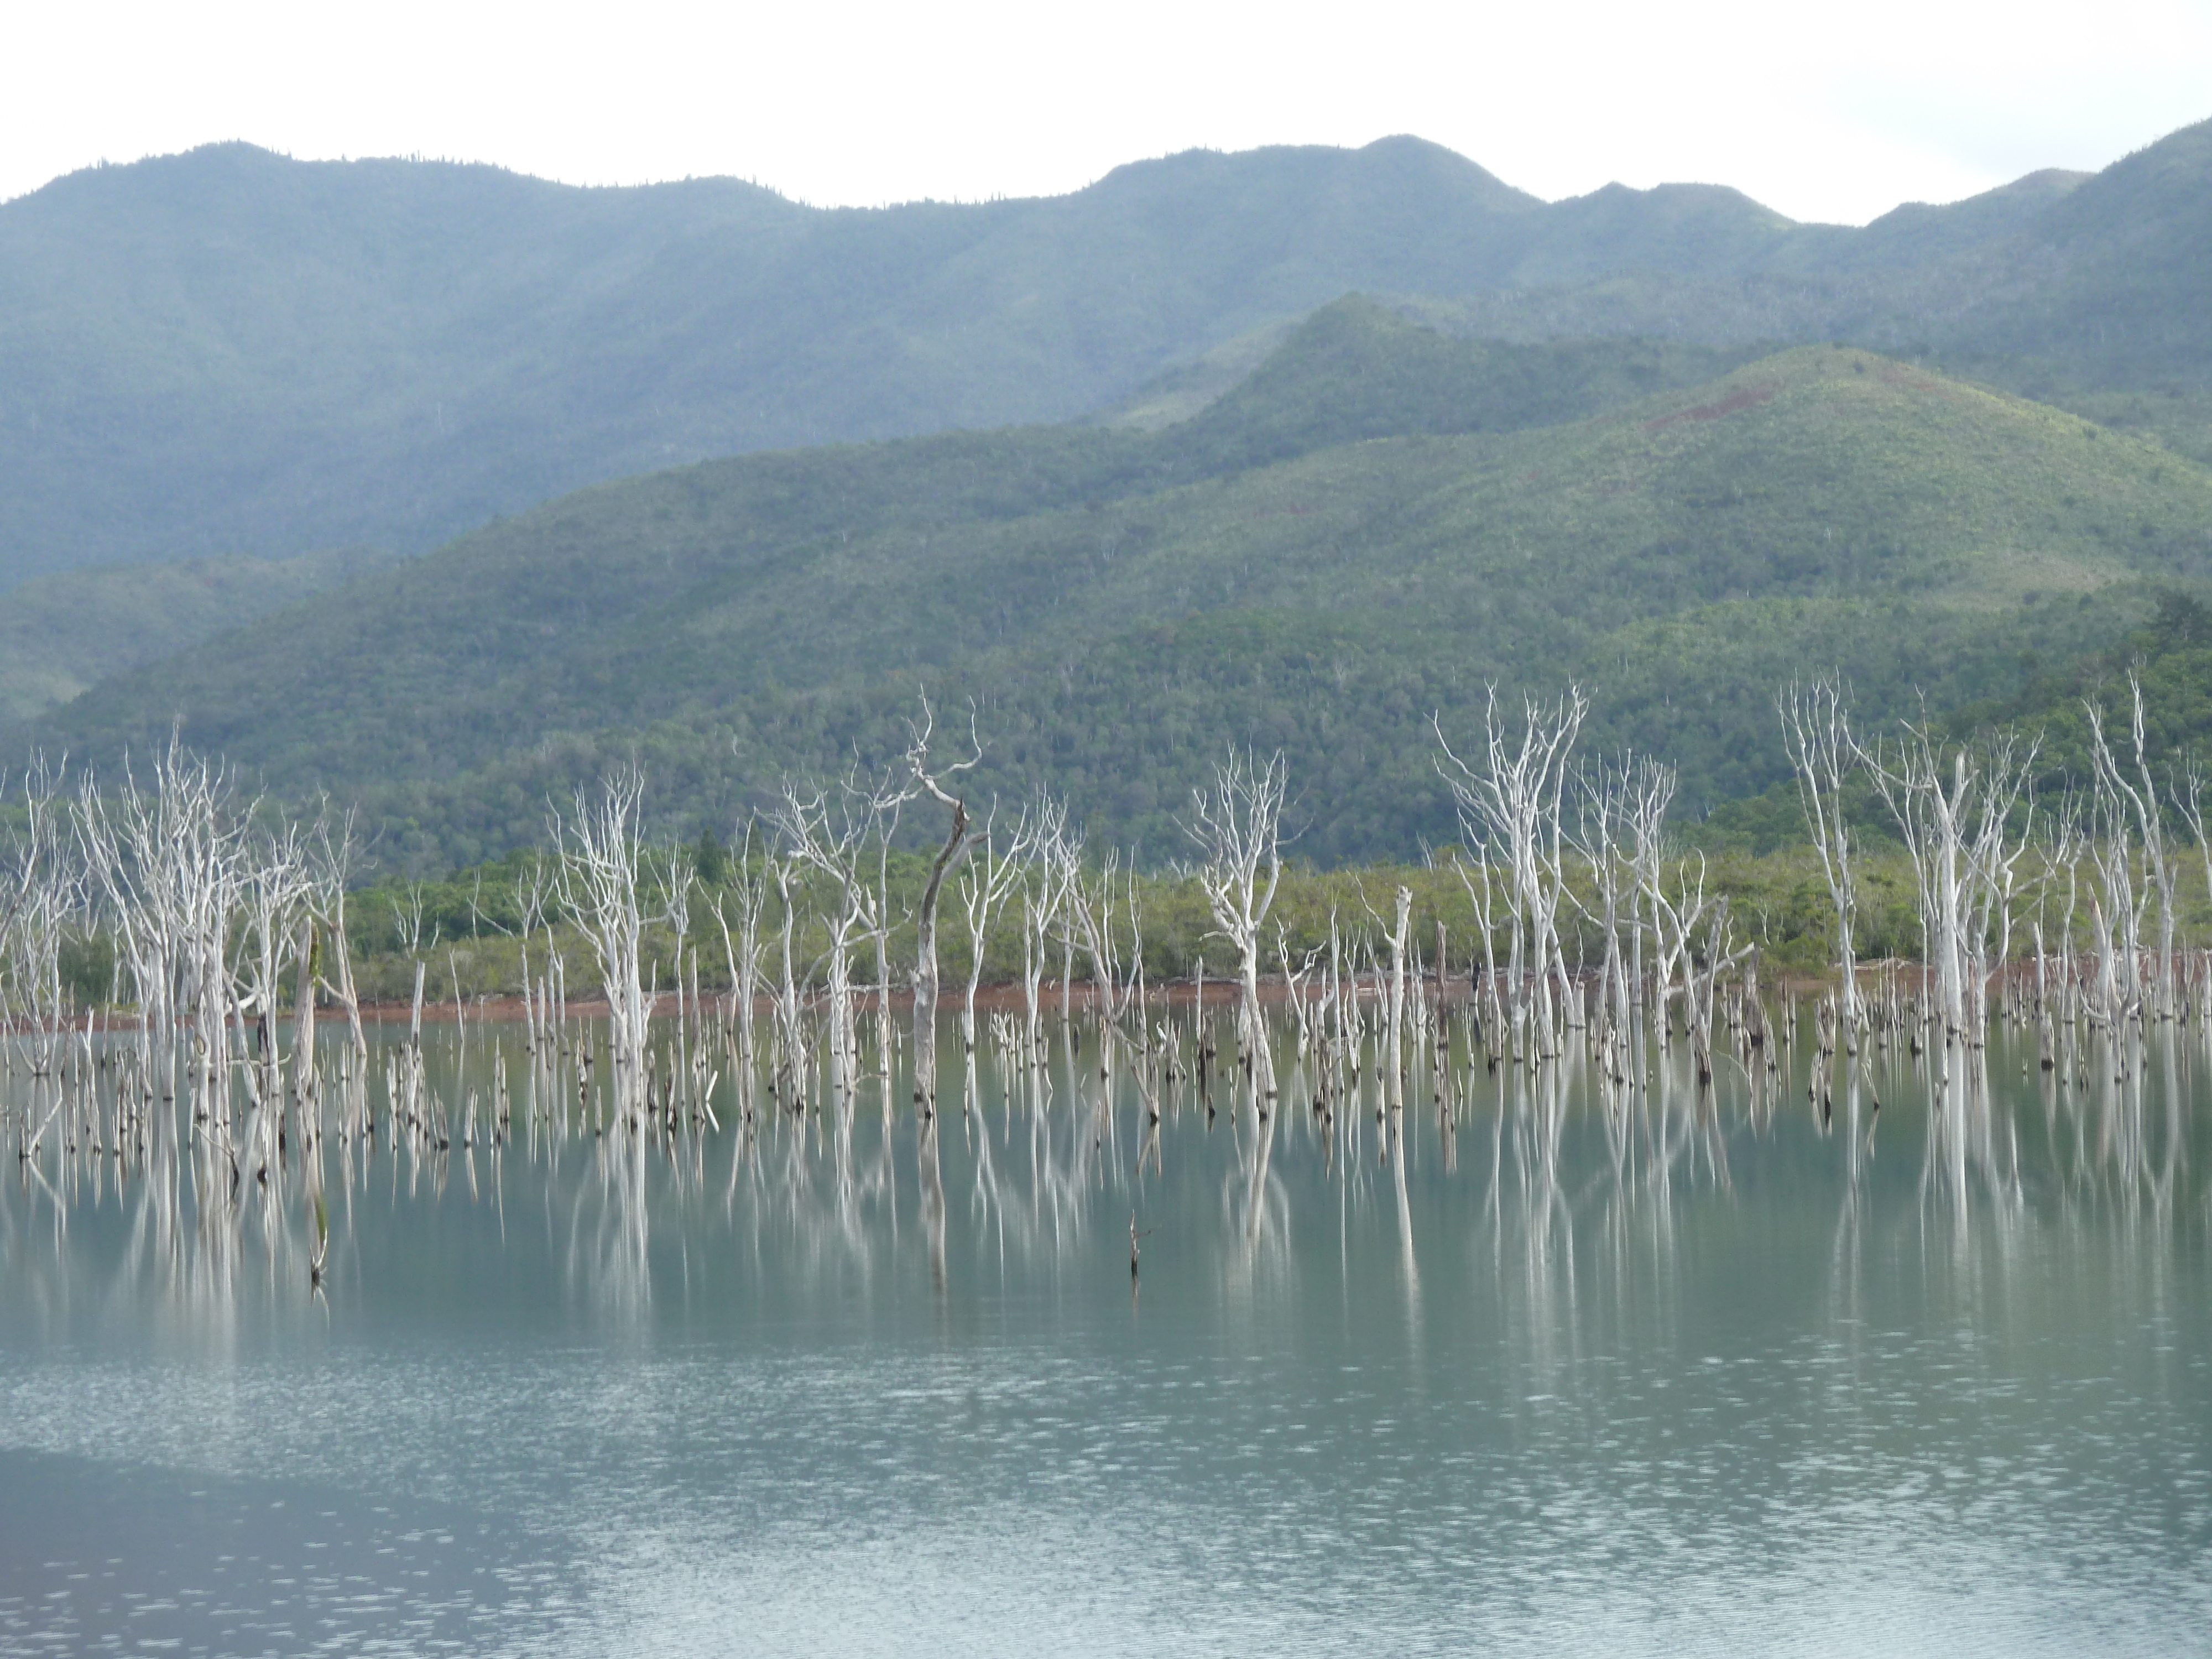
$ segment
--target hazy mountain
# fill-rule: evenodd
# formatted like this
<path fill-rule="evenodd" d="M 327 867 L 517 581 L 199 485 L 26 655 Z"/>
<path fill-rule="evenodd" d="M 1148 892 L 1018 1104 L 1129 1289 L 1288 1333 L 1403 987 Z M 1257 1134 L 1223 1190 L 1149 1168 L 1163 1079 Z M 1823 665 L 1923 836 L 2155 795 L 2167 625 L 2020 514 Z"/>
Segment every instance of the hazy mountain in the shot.
<path fill-rule="evenodd" d="M 2083 181 L 2024 227 L 2022 250 L 2034 258 L 2032 275 L 2008 284 L 1980 314 L 1960 322 L 1960 341 L 1981 350 L 2056 360 L 2101 385 L 2151 386 L 2191 381 L 2201 394 L 2212 355 L 2212 127 L 2209 121 L 2182 131 Z"/>
<path fill-rule="evenodd" d="M 40 576 L 0 594 L 0 720 L 22 720 L 76 697 L 103 678 L 168 656 L 395 560 L 396 555 L 341 549 L 267 561 L 243 556 L 148 565 L 94 567 Z"/>
<path fill-rule="evenodd" d="M 365 544 L 410 551 L 586 483 L 741 451 L 1066 419 L 1105 405 L 1229 341 L 1356 290 L 1456 300 L 1467 331 L 1516 339 L 1626 331 L 1719 344 L 1846 337 L 2045 359 L 2100 385 L 2202 368 L 2207 138 L 2193 128 L 2087 182 L 2049 173 L 1951 207 L 1903 209 L 1862 231 L 1796 225 L 1734 191 L 1708 185 L 1607 190 L 1547 206 L 1436 145 L 1396 137 L 1355 151 L 1293 147 L 1138 162 L 1062 198 L 819 211 L 728 179 L 620 190 L 570 190 L 488 168 L 411 161 L 299 163 L 237 143 L 72 175 L 0 207 L 0 584 L 87 563 Z"/>

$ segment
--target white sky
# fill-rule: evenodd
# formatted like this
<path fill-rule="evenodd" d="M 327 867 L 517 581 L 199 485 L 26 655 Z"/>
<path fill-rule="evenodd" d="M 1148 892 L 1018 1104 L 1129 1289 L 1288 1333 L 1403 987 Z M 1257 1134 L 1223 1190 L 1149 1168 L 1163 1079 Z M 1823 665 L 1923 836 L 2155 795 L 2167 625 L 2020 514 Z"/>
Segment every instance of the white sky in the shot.
<path fill-rule="evenodd" d="M 626 183 L 720 173 L 750 178 L 819 204 L 1054 193 L 1081 186 L 1121 162 L 1197 146 L 1237 149 L 1270 143 L 1356 143 L 1412 131 L 1471 156 L 1511 184 L 1553 199 L 1615 180 L 1728 182 L 1795 217 L 1859 222 L 1904 200 L 1951 200 L 2045 165 L 2093 169 L 2212 112 L 2212 1 L 1875 0 L 1816 8 L 1744 0 L 1568 0 L 1542 7 L 1409 3 L 1228 4 L 1209 0 L 1129 0 L 1088 9 L 992 0 L 796 4 L 377 0 L 377 3 L 15 0 L 0 16 L 0 200 L 103 158 L 118 162 L 235 137 L 304 157 L 410 154 L 486 161 L 571 183 Z"/>

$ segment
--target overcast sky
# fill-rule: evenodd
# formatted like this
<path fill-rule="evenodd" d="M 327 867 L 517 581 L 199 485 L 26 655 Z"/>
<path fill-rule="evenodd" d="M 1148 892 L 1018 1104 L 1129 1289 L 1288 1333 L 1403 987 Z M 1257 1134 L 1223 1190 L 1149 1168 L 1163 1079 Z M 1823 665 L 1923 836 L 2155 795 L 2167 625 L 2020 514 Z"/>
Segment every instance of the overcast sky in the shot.
<path fill-rule="evenodd" d="M 0 199 L 100 159 L 118 162 L 234 137 L 304 157 L 416 154 L 489 161 L 571 183 L 629 183 L 717 173 L 747 177 L 820 204 L 1065 192 L 1124 161 L 1188 149 L 1302 142 L 1353 145 L 1400 131 L 1434 139 L 1547 199 L 1584 192 L 1609 181 L 1730 183 L 1793 217 L 1858 222 L 1905 200 L 1950 200 L 2043 166 L 2093 169 L 2212 112 L 2212 0 L 2105 0 L 2101 5 L 1887 0 L 1817 8 L 1711 0 L 1513 6 L 1131 0 L 1091 8 L 979 0 L 772 6 L 380 0 L 375 3 L 82 3 L 17 6 L 0 33 Z"/>

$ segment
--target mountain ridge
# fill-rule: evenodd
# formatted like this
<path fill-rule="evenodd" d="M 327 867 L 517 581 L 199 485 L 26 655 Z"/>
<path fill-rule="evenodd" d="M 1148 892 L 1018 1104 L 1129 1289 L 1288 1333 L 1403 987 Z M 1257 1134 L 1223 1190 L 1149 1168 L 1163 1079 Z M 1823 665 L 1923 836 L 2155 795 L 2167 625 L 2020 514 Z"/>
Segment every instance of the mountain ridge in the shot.
<path fill-rule="evenodd" d="M 2118 292 L 2126 306 L 2202 312 L 2187 290 L 2211 166 L 2193 128 L 2086 182 L 2040 173 L 1966 203 L 1891 215 L 1863 229 L 1796 225 L 1723 185 L 1617 186 L 1547 204 L 1443 148 L 1403 135 L 1352 150 L 1298 145 L 1134 161 L 1065 197 L 872 210 L 810 208 L 734 179 L 586 191 L 480 166 L 407 161 L 295 162 L 239 143 L 70 175 L 0 206 L 0 585 L 73 564 L 367 544 L 410 552 L 582 484 L 724 453 L 1077 418 L 1232 339 L 1357 290 L 1396 295 L 1492 296 L 1467 316 L 1559 289 L 1590 332 L 1655 331 L 1726 343 L 1847 337 L 1898 349 L 1918 330 L 1943 349 L 2063 360 L 2084 383 L 2126 385 L 2212 353 L 2212 337 L 2193 320 L 2153 351 L 2143 330 L 2106 354 L 2081 318 Z M 1642 325 L 1623 330 L 1596 291 L 1620 283 L 1656 296 Z M 2065 210 L 2073 242 L 2037 240 L 2039 218 Z M 2132 266 L 2081 245 L 2121 240 L 2129 215 Z M 1795 297 L 1743 304 L 1729 286 L 1747 282 Z M 1698 317 L 1743 315 L 1717 332 Z"/>

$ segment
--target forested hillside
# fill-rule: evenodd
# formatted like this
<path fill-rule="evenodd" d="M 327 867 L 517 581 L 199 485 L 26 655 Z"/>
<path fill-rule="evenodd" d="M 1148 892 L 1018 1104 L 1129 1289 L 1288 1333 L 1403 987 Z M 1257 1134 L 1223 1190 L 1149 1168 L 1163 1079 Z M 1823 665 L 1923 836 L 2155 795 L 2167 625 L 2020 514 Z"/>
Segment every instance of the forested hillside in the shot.
<path fill-rule="evenodd" d="M 388 859 L 430 866 L 492 854 L 536 835 L 547 793 L 631 751 L 647 759 L 662 809 L 690 825 L 729 819 L 788 768 L 828 769 L 894 748 L 919 688 L 955 709 L 973 698 L 989 751 L 978 785 L 1011 798 L 1049 783 L 1106 837 L 1170 854 L 1187 788 L 1229 741 L 1284 748 L 1297 759 L 1304 850 L 1322 861 L 1407 852 L 1453 833 L 1431 771 L 1431 714 L 1464 732 L 1493 679 L 1510 689 L 1580 678 L 1595 695 L 1593 744 L 1662 751 L 1681 762 L 1690 805 L 1759 790 L 1781 773 L 1771 697 L 1791 673 L 1840 666 L 1871 717 L 2017 695 L 2026 653 L 2052 661 L 2109 643 L 2150 613 L 2157 590 L 2212 574 L 2212 472 L 2085 422 L 1848 348 L 1803 347 L 1729 368 L 1692 350 L 1636 344 L 1472 348 L 1351 301 L 1297 330 L 1237 393 L 1163 432 L 1054 427 L 738 458 L 587 490 L 262 620 L 210 647 L 104 684 L 49 720 L 44 737 L 104 764 L 171 727 L 294 797 L 322 788 L 368 804 Z"/>
<path fill-rule="evenodd" d="M 24 720 L 78 696 L 104 678 L 164 658 L 394 561 L 391 555 L 356 549 L 318 551 L 272 561 L 242 556 L 147 565 L 94 567 L 38 577 L 0 596 L 0 721 Z"/>
<path fill-rule="evenodd" d="M 489 169 L 404 161 L 303 164 L 238 144 L 70 176 L 0 210 L 0 583 L 83 564 L 365 544 L 411 552 L 587 483 L 737 452 L 1077 417 L 1249 331 L 1299 316 L 1352 289 L 1401 297 L 1468 333 L 1523 340 L 1626 333 L 1728 346 L 1844 338 L 1951 366 L 2199 446 L 2208 340 L 2197 295 L 2208 231 L 2207 130 L 2192 128 L 2091 179 L 2048 173 L 1948 208 L 1905 207 L 1861 231 L 1796 225 L 1720 186 L 1616 187 L 1546 205 L 1437 146 L 1396 137 L 1354 152 L 1307 147 L 1137 162 L 1065 198 L 818 211 L 730 179 L 622 190 L 571 190 Z"/>

